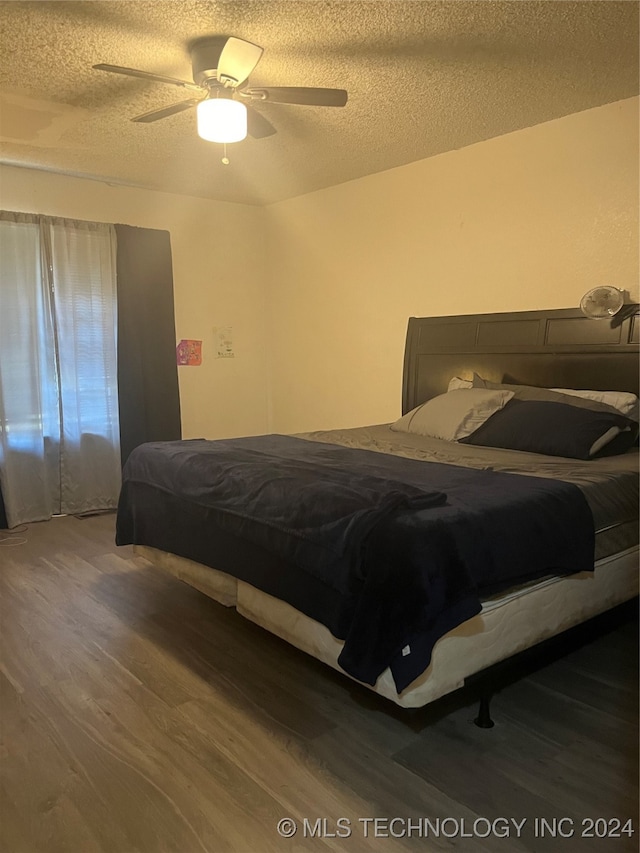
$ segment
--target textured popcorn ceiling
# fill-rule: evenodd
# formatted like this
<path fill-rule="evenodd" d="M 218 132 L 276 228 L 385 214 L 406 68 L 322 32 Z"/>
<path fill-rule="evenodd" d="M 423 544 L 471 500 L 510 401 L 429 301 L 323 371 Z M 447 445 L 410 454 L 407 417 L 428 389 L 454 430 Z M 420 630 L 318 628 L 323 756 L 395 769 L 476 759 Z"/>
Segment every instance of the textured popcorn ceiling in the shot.
<path fill-rule="evenodd" d="M 3 162 L 228 201 L 263 204 L 316 190 L 637 94 L 638 90 L 638 3 L 549 0 L 410 2 L 334 2 L 205 2 L 201 0 L 49 2 L 0 2 L 0 153 Z M 197 138 L 194 109 L 152 124 L 131 124 L 129 117 L 182 100 L 186 93 L 178 88 L 91 70 L 99 62 L 129 66 L 190 80 L 189 41 L 207 35 L 233 35 L 260 44 L 266 50 L 250 81 L 252 85 L 328 86 L 348 89 L 350 102 L 343 109 L 257 104 L 277 129 L 276 136 L 229 145 L 230 166 L 221 164 L 222 148 Z"/>

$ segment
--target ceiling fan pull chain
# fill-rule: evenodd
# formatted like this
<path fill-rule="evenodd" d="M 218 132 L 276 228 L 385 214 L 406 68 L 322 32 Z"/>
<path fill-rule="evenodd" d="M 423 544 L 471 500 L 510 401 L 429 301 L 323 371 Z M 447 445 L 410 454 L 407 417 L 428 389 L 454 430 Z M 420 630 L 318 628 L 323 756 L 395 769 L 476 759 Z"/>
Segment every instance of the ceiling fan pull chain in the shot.
<path fill-rule="evenodd" d="M 222 163 L 225 165 L 229 165 L 230 162 L 227 156 L 227 142 L 223 143 L 223 154 Z"/>

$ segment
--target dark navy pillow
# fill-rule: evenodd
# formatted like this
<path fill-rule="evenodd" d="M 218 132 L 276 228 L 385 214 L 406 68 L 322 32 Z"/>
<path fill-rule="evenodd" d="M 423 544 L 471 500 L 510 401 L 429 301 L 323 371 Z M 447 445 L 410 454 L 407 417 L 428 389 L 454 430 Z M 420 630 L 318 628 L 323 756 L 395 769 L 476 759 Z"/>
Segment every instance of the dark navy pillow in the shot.
<path fill-rule="evenodd" d="M 638 423 L 619 414 L 580 408 L 562 403 L 543 401 L 529 401 L 513 399 L 469 436 L 459 441 L 463 443 L 524 451 L 554 456 L 583 459 L 623 453 L 632 447 L 638 436 Z"/>

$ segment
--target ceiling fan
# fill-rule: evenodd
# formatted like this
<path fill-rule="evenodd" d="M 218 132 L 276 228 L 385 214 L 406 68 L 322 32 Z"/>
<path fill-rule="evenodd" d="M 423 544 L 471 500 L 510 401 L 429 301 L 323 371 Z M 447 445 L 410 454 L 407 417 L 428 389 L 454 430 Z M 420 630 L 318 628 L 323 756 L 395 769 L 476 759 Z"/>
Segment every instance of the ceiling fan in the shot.
<path fill-rule="evenodd" d="M 285 104 L 340 107 L 346 104 L 348 95 L 344 89 L 304 87 L 248 87 L 248 78 L 255 68 L 263 53 L 263 48 L 239 38 L 212 37 L 198 40 L 193 43 L 190 52 L 192 65 L 193 83 L 140 70 L 104 63 L 93 65 L 95 69 L 182 87 L 197 94 L 183 101 L 131 118 L 133 122 L 151 123 L 191 108 L 197 107 L 198 134 L 209 141 L 225 143 L 239 141 L 249 135 L 255 138 L 264 138 L 276 133 L 275 127 L 258 111 L 248 106 L 247 102 L 258 101 Z"/>

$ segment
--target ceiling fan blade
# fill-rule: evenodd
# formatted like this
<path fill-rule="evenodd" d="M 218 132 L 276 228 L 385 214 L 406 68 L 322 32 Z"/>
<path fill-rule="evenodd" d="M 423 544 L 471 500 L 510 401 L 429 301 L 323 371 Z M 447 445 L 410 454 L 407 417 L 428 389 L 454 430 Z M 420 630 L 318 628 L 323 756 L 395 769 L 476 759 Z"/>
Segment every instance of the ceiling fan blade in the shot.
<path fill-rule="evenodd" d="M 148 112 L 132 118 L 131 121 L 135 122 L 150 123 L 181 112 L 196 106 L 202 100 L 197 98 L 193 98 L 169 106 L 164 108 Z"/>
<path fill-rule="evenodd" d="M 276 133 L 276 129 L 263 115 L 253 108 L 247 106 L 247 128 L 248 134 L 255 138 L 262 138 L 270 136 Z"/>
<path fill-rule="evenodd" d="M 259 87 L 245 90 L 240 94 L 274 103 L 340 107 L 347 103 L 348 93 L 342 89 L 303 87 Z"/>
<path fill-rule="evenodd" d="M 175 85 L 192 90 L 202 91 L 201 87 L 193 83 L 175 78 L 160 75 L 136 69 L 107 64 L 98 64 L 91 67 L 97 70 L 120 74 L 127 76 L 139 78 L 167 84 Z"/>
<path fill-rule="evenodd" d="M 220 82 L 229 84 L 234 87 L 245 81 L 257 65 L 263 53 L 263 48 L 241 39 L 229 37 L 223 48 L 218 61 L 217 77 Z"/>

